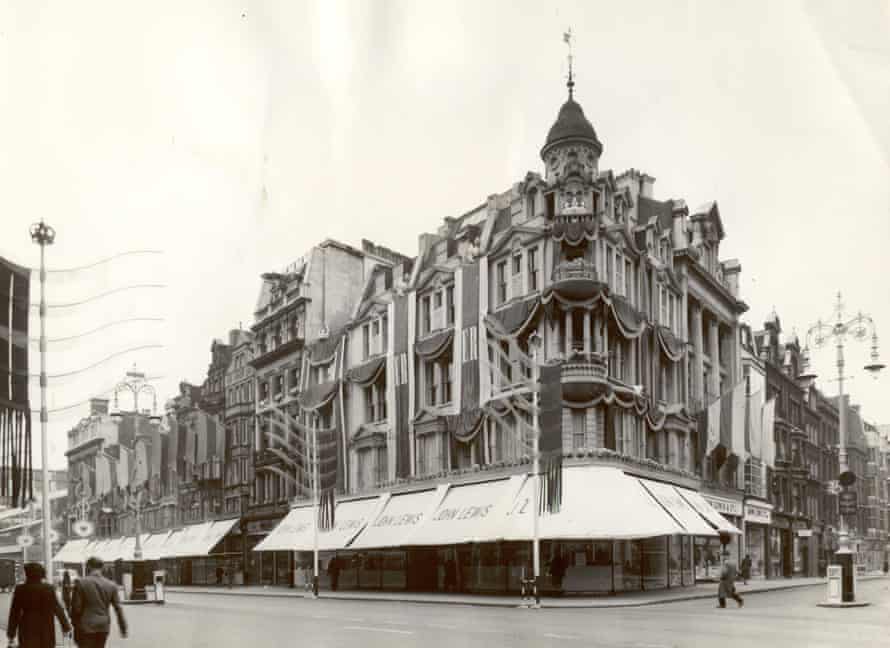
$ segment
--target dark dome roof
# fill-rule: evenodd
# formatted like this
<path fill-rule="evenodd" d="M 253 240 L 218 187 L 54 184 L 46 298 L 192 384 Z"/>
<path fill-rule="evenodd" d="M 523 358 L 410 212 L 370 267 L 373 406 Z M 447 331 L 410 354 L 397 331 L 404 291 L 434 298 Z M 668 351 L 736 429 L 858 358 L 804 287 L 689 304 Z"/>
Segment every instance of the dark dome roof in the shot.
<path fill-rule="evenodd" d="M 585 116 L 582 108 L 571 96 L 561 107 L 557 118 L 550 129 L 542 152 L 554 144 L 566 140 L 586 140 L 596 148 L 598 155 L 602 153 L 603 148 L 590 121 Z"/>

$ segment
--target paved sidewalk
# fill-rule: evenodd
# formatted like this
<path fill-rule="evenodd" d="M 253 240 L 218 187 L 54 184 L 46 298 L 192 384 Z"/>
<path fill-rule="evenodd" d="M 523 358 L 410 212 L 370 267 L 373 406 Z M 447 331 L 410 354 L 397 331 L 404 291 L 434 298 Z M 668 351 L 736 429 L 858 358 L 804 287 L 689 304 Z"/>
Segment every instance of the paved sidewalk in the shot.
<path fill-rule="evenodd" d="M 702 583 L 694 586 L 646 592 L 633 592 L 591 597 L 542 598 L 542 608 L 605 608 L 645 606 L 700 599 L 716 598 L 717 583 Z M 507 607 L 518 607 L 521 603 L 520 597 L 513 595 L 509 596 L 433 593 L 363 591 L 322 591 L 319 598 L 328 599 L 460 605 Z M 287 597 L 296 598 L 312 598 L 305 590 L 276 586 L 207 587 L 203 586 L 168 586 L 166 591 L 178 594 L 208 594 L 226 596 Z M 751 581 L 746 585 L 738 582 L 737 589 L 742 596 L 752 594 L 826 585 L 825 578 L 796 578 L 791 579 Z M 859 581 L 886 578 L 882 573 L 859 577 Z"/>

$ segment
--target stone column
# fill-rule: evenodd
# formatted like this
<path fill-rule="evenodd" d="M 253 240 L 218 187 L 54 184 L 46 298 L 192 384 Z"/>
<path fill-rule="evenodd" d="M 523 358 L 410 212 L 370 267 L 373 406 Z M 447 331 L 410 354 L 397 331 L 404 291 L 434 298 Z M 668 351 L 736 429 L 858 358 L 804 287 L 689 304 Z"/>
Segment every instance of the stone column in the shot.
<path fill-rule="evenodd" d="M 584 353 L 591 353 L 591 312 L 589 308 L 586 308 L 583 313 L 583 335 Z"/>
<path fill-rule="evenodd" d="M 572 309 L 567 309 L 565 313 L 565 348 L 567 356 L 570 352 L 571 353 L 573 341 L 572 319 L 573 311 Z"/>
<path fill-rule="evenodd" d="M 558 316 L 553 318 L 549 319 L 549 327 L 550 329 L 548 349 L 549 349 L 548 355 L 548 359 L 556 358 L 559 354 L 560 345 L 559 334 L 560 333 Z"/>
<path fill-rule="evenodd" d="M 692 397 L 701 401 L 704 399 L 703 370 L 704 372 L 703 357 L 703 339 L 702 312 L 700 304 L 696 303 L 691 303 L 692 315 L 692 328 L 690 335 L 693 347 L 694 356 L 691 365 L 691 370 L 693 374 L 692 386 L 693 392 Z"/>

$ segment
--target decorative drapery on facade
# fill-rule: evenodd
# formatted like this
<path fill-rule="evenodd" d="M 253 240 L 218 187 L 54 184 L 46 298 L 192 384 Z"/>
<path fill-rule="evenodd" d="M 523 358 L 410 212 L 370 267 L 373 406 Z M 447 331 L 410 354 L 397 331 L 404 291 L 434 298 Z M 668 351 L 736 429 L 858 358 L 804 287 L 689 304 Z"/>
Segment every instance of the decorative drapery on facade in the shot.
<path fill-rule="evenodd" d="M 315 411 L 331 402 L 336 395 L 339 381 L 330 381 L 310 386 L 301 392 L 298 399 L 301 408 L 305 410 Z"/>
<path fill-rule="evenodd" d="M 329 364 L 335 359 L 340 343 L 341 334 L 332 332 L 325 340 L 321 340 L 312 345 L 309 352 L 309 365 L 312 367 Z"/>
<path fill-rule="evenodd" d="M 572 246 L 577 246 L 585 241 L 593 241 L 596 237 L 599 223 L 596 218 L 588 217 L 567 222 L 563 219 L 555 223 L 552 227 L 552 237 L 555 242 L 564 242 Z"/>
<path fill-rule="evenodd" d="M 424 360 L 434 360 L 439 358 L 449 347 L 452 341 L 454 333 L 452 329 L 446 329 L 435 333 L 415 343 L 415 350 L 418 356 Z"/>
<path fill-rule="evenodd" d="M 470 410 L 464 410 L 460 413 L 455 415 L 449 415 L 445 417 L 445 423 L 446 429 L 451 436 L 462 443 L 468 443 L 474 439 L 482 428 L 486 418 L 483 408 L 474 408 Z"/>
<path fill-rule="evenodd" d="M 585 299 L 572 299 L 561 294 L 558 289 L 552 288 L 545 291 L 541 299 L 541 303 L 547 310 L 549 318 L 555 319 L 557 309 L 565 310 L 572 309 L 592 309 L 600 302 L 606 304 L 612 314 L 617 327 L 623 336 L 627 339 L 637 339 L 646 329 L 648 324 L 644 315 L 623 297 L 616 295 L 609 295 L 606 290 L 600 291 Z"/>
<path fill-rule="evenodd" d="M 515 303 L 485 316 L 489 331 L 497 338 L 516 337 L 521 336 L 533 323 L 542 311 L 540 299 L 537 295 Z"/>
<path fill-rule="evenodd" d="M 381 356 L 356 367 L 347 370 L 346 375 L 346 379 L 362 387 L 370 385 L 376 381 L 385 368 L 386 364 L 386 356 Z"/>
<path fill-rule="evenodd" d="M 31 414 L 29 396 L 28 348 L 28 328 L 30 304 L 30 269 L 18 266 L 0 257 L 0 386 L 0 466 L 0 496 L 9 507 L 23 507 L 33 496 L 31 432 Z"/>
<path fill-rule="evenodd" d="M 677 362 L 685 356 L 686 344 L 681 340 L 669 329 L 662 325 L 658 325 L 655 329 L 656 336 L 662 349 L 667 357 L 673 362 Z"/>

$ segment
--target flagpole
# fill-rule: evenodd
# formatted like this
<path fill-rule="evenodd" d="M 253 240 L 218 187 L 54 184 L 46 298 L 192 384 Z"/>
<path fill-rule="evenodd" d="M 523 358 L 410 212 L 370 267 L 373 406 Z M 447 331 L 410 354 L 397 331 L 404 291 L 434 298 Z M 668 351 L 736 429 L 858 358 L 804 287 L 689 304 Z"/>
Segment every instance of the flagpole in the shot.
<path fill-rule="evenodd" d="M 533 487 L 533 544 L 532 548 L 533 558 L 533 570 L 535 605 L 540 607 L 540 540 L 539 536 L 540 496 L 540 467 L 539 438 L 538 393 L 537 389 L 539 378 L 538 355 L 538 343 L 532 343 L 532 426 L 534 431 L 533 436 L 533 455 L 534 463 L 533 472 L 534 478 Z"/>
<path fill-rule="evenodd" d="M 317 414 L 313 428 L 313 459 L 312 463 L 313 477 L 314 522 L 313 529 L 313 597 L 318 597 L 319 587 L 319 554 L 318 550 L 319 520 L 320 500 L 318 454 L 318 432 L 317 428 L 318 422 Z"/>

